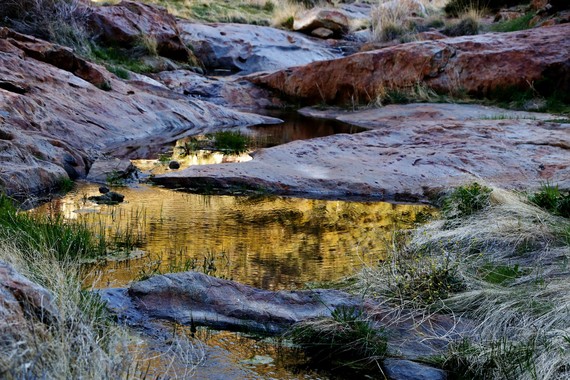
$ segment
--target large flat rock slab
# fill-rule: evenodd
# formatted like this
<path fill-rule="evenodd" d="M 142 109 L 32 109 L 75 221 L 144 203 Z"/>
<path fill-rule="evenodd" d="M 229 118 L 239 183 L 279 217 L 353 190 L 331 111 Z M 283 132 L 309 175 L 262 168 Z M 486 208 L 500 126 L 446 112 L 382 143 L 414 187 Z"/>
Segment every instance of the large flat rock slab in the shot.
<path fill-rule="evenodd" d="M 562 188 L 570 188 L 570 125 L 544 121 L 554 116 L 543 114 L 521 113 L 484 106 L 440 104 L 412 104 L 401 106 L 391 106 L 354 112 L 305 110 L 314 116 L 333 118 L 373 129 L 369 131 L 351 135 L 342 134 L 311 140 L 299 141 L 255 152 L 253 160 L 245 163 L 191 167 L 178 172 L 155 176 L 154 183 L 172 188 L 198 189 L 202 187 L 226 189 L 236 186 L 257 188 L 272 193 L 290 195 L 301 195 L 320 198 L 353 198 L 360 197 L 404 201 L 424 201 L 440 190 L 474 181 L 480 181 L 506 188 L 523 189 L 536 188 L 547 181 L 558 184 Z"/>

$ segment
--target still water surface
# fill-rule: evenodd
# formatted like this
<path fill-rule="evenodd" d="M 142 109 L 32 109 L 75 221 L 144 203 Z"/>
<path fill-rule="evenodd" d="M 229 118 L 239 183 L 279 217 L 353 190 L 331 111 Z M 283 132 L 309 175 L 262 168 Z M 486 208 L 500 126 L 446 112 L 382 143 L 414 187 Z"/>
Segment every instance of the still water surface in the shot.
<path fill-rule="evenodd" d="M 144 185 L 113 189 L 125 195 L 125 202 L 116 206 L 96 205 L 86 198 L 98 194 L 98 184 L 80 184 L 73 192 L 42 207 L 41 212 L 59 213 L 65 217 L 86 223 L 97 234 L 105 234 L 108 239 L 129 240 L 140 257 L 128 260 L 110 261 L 99 264 L 91 280 L 98 287 L 123 286 L 146 275 L 192 269 L 257 287 L 274 290 L 303 288 L 309 283 L 330 282 L 354 274 L 364 265 L 373 265 L 383 257 L 386 245 L 395 230 L 411 226 L 417 216 L 431 211 L 424 205 L 398 205 L 381 202 L 350 202 L 262 196 L 209 196 L 185 193 Z M 125 258 L 127 254 L 119 254 L 117 258 Z"/>
<path fill-rule="evenodd" d="M 274 290 L 303 288 L 341 279 L 356 273 L 365 265 L 374 265 L 384 257 L 386 245 L 395 230 L 411 227 L 418 218 L 434 212 L 430 207 L 416 205 L 399 205 L 381 202 L 349 202 L 263 196 L 203 196 L 143 185 L 112 189 L 125 195 L 125 202 L 115 206 L 97 205 L 87 200 L 89 196 L 98 194 L 99 185 L 84 183 L 62 198 L 54 200 L 35 211 L 45 213 L 58 213 L 67 218 L 85 223 L 97 234 L 105 234 L 107 239 L 130 240 L 128 246 L 136 245 L 134 258 L 126 259 L 127 253 L 115 255 L 119 260 L 106 260 L 92 266 L 86 279 L 86 286 L 105 287 L 119 287 L 150 275 L 191 269 L 261 288 Z M 222 378 L 327 379 L 327 373 L 316 373 L 304 366 L 302 357 L 296 350 L 236 333 L 201 330 L 200 338 L 206 345 L 208 358 L 195 374 L 198 378 Z M 161 374 L 162 364 L 153 362 L 149 373 Z"/>

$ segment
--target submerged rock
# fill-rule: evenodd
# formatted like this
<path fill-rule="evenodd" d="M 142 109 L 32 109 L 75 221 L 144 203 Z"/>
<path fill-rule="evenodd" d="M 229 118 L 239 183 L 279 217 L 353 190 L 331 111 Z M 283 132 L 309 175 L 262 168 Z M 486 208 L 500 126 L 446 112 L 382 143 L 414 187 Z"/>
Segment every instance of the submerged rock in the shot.
<path fill-rule="evenodd" d="M 530 90 L 530 86 L 539 93 L 548 94 L 556 90 L 565 93 L 570 92 L 570 67 L 567 53 L 570 49 L 570 23 L 509 33 L 492 33 L 475 36 L 467 36 L 429 41 L 412 42 L 382 49 L 352 55 L 344 58 L 314 63 L 268 74 L 261 74 L 249 77 L 253 82 L 267 87 L 295 100 L 309 103 L 350 104 L 366 104 L 375 101 L 377 97 L 389 91 L 396 91 L 420 85 L 425 85 L 441 93 L 453 93 L 460 89 L 474 96 L 491 96 L 495 93 Z"/>
<path fill-rule="evenodd" d="M 88 197 L 88 199 L 98 204 L 114 205 L 120 203 L 124 201 L 124 195 L 115 192 L 109 191 L 106 192 L 102 194 L 104 195 L 96 196 L 92 196 Z"/>
<path fill-rule="evenodd" d="M 178 22 L 182 32 L 182 37 L 185 43 L 192 45 L 197 56 L 208 70 L 224 70 L 228 72 L 239 72 L 243 74 L 281 69 L 293 66 L 304 65 L 312 62 L 335 58 L 341 56 L 324 43 L 318 40 L 312 40 L 302 35 L 269 27 L 240 24 L 198 24 L 186 22 Z"/>
<path fill-rule="evenodd" d="M 180 163 L 177 161 L 173 161 L 175 160 L 171 161 L 170 161 L 168 165 L 169 169 L 176 170 L 180 168 Z"/>
<path fill-rule="evenodd" d="M 386 377 L 391 380 L 443 380 L 447 379 L 447 375 L 445 371 L 412 361 L 396 359 L 387 359 L 383 361 L 383 367 Z"/>

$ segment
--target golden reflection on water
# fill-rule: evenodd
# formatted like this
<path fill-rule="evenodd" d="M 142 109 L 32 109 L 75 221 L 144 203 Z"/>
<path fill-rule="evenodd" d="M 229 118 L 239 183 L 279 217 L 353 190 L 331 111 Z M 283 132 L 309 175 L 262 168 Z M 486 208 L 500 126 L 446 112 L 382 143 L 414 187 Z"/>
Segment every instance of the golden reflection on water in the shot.
<path fill-rule="evenodd" d="M 184 156 L 174 154 L 172 158 L 180 164 L 180 168 L 176 170 L 181 170 L 190 166 L 204 165 L 230 163 L 245 162 L 252 160 L 252 158 L 249 154 L 245 153 L 237 155 L 228 155 L 221 152 L 214 152 L 205 150 L 201 150 Z M 160 162 L 159 160 L 147 159 L 140 159 L 131 161 L 133 165 L 143 172 L 156 175 L 172 171 L 168 166 L 168 161 L 164 162 Z"/>
<path fill-rule="evenodd" d="M 98 194 L 98 185 L 82 184 L 73 192 L 40 208 L 40 212 L 59 212 L 66 218 L 84 222 L 98 234 L 104 233 L 108 238 L 117 235 L 128 236 L 138 244 L 143 257 L 122 261 L 109 261 L 99 265 L 92 272 L 94 287 L 123 286 L 146 275 L 192 269 L 265 289 L 291 289 L 304 287 L 308 282 L 330 282 L 353 274 L 364 265 L 373 265 L 383 257 L 386 244 L 394 230 L 409 227 L 419 214 L 433 212 L 429 207 L 417 205 L 397 205 L 381 202 L 352 202 L 273 197 L 203 196 L 142 185 L 135 188 L 119 188 L 113 189 L 125 195 L 125 203 L 113 206 L 93 204 L 86 197 Z"/>

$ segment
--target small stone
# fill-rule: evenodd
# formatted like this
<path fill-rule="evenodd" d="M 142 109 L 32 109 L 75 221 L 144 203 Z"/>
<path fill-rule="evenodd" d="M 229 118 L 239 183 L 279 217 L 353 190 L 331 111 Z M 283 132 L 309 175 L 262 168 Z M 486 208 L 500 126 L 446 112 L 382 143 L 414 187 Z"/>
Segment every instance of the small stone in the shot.
<path fill-rule="evenodd" d="M 177 161 L 172 160 L 174 161 L 170 161 L 168 165 L 169 168 L 175 170 L 180 168 L 180 163 Z"/>
<path fill-rule="evenodd" d="M 105 194 L 109 192 L 110 190 L 109 188 L 105 186 L 101 186 L 100 188 L 99 186 L 99 191 L 101 194 Z"/>
<path fill-rule="evenodd" d="M 332 30 L 325 28 L 321 27 L 312 31 L 311 34 L 312 35 L 319 38 L 326 39 L 332 37 L 334 33 Z"/>
<path fill-rule="evenodd" d="M 123 202 L 124 198 L 124 195 L 114 192 L 109 192 L 104 195 L 107 197 L 111 200 L 117 202 Z"/>
<path fill-rule="evenodd" d="M 325 28 L 331 30 L 338 38 L 348 32 L 350 28 L 350 17 L 341 10 L 337 9 L 314 8 L 295 17 L 293 26 L 293 30 L 305 33 L 310 33 L 319 28 Z"/>
<path fill-rule="evenodd" d="M 110 191 L 100 196 L 90 196 L 88 199 L 98 204 L 102 204 L 113 205 L 123 202 L 124 198 L 124 195 L 114 192 Z"/>
<path fill-rule="evenodd" d="M 443 380 L 447 379 L 447 373 L 443 370 L 432 367 L 408 360 L 392 359 L 386 359 L 383 364 L 384 370 L 387 378 L 393 380 Z"/>
<path fill-rule="evenodd" d="M 270 364 L 274 362 L 274 359 L 268 356 L 259 355 L 255 355 L 254 357 L 250 359 L 243 360 L 240 362 L 244 364 L 255 365 L 266 365 Z"/>

